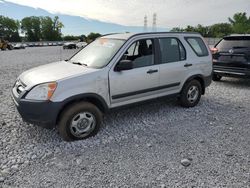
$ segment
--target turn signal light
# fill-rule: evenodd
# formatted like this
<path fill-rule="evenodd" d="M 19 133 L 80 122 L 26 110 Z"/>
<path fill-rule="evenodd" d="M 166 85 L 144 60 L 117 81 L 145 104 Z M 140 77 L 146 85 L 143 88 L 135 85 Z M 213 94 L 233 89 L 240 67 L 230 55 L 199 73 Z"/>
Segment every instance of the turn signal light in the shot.
<path fill-rule="evenodd" d="M 55 82 L 51 82 L 53 83 L 49 83 L 48 86 L 48 90 L 47 99 L 50 99 L 52 96 L 57 86 L 57 83 Z"/>

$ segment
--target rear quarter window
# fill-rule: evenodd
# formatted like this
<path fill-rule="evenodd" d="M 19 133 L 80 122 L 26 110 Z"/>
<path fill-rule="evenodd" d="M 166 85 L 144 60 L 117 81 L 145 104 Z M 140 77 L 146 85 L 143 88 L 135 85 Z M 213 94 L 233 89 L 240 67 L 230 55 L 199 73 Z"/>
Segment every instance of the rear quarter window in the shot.
<path fill-rule="evenodd" d="M 185 38 L 187 42 L 195 53 L 196 53 L 196 55 L 200 57 L 204 56 L 208 56 L 209 54 L 206 46 L 203 41 L 200 37 L 185 37 Z"/>

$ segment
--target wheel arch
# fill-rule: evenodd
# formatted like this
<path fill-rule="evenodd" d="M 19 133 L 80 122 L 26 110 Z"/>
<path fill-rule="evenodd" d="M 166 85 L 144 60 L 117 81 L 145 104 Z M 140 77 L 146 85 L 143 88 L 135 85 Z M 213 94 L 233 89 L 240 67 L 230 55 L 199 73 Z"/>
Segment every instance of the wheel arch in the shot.
<path fill-rule="evenodd" d="M 200 82 L 202 89 L 202 95 L 206 94 L 205 93 L 205 89 L 206 85 L 205 87 L 206 83 L 205 85 L 205 80 L 204 76 L 203 76 L 199 74 L 195 74 L 197 75 L 193 75 L 188 78 L 183 85 L 182 90 L 183 88 L 184 87 L 186 83 L 190 82 L 192 80 L 196 80 Z"/>
<path fill-rule="evenodd" d="M 60 117 L 64 110 L 73 104 L 79 102 L 84 101 L 89 102 L 95 105 L 96 106 L 100 109 L 102 113 L 106 113 L 108 110 L 109 109 L 107 104 L 104 99 L 100 95 L 93 93 L 88 93 L 86 94 L 81 94 L 74 96 L 68 98 L 64 100 L 62 105 L 57 115 L 56 121 L 56 125 L 57 124 Z"/>

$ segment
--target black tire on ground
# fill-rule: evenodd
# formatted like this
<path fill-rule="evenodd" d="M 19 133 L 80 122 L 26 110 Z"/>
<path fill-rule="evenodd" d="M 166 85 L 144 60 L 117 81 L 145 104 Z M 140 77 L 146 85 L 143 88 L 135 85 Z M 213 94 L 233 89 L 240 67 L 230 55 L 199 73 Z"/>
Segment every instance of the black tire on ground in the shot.
<path fill-rule="evenodd" d="M 78 102 L 80 103 L 75 103 L 66 108 L 62 113 L 59 120 L 58 127 L 59 135 L 66 141 L 71 141 L 85 139 L 89 137 L 93 136 L 97 134 L 100 128 L 100 126 L 102 122 L 102 113 L 96 106 L 91 103 L 87 102 Z M 80 113 L 89 113 L 94 116 L 93 117 L 95 121 L 95 125 L 93 126 L 93 130 L 92 130 L 86 135 L 80 137 L 76 137 L 72 132 L 71 124 L 73 122 L 73 118 L 78 114 Z"/>
<path fill-rule="evenodd" d="M 181 106 L 189 108 L 189 107 L 193 107 L 197 105 L 199 103 L 201 96 L 202 90 L 201 83 L 197 80 L 194 79 L 186 83 L 185 84 L 182 89 L 180 98 L 179 99 Z M 190 96 L 192 99 L 192 89 L 194 89 L 194 93 L 196 93 L 197 94 L 193 96 L 197 96 L 192 100 L 191 101 Z M 190 93 L 191 91 L 191 95 Z"/>
<path fill-rule="evenodd" d="M 222 76 L 215 74 L 213 74 L 212 80 L 215 81 L 220 81 L 222 77 Z"/>

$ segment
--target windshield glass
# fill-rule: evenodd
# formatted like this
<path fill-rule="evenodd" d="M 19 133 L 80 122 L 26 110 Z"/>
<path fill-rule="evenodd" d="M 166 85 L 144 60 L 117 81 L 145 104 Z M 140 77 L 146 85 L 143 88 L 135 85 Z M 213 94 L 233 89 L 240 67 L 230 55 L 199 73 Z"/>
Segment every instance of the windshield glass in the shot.
<path fill-rule="evenodd" d="M 96 40 L 84 48 L 79 52 L 72 57 L 69 61 L 73 63 L 76 63 L 84 65 L 93 68 L 101 68 L 107 65 L 112 58 L 122 45 L 124 44 L 125 40 L 114 39 L 102 38 L 101 38 Z"/>

